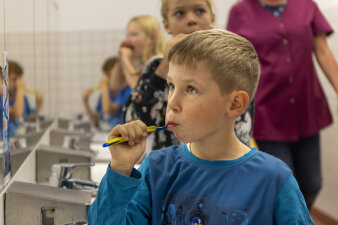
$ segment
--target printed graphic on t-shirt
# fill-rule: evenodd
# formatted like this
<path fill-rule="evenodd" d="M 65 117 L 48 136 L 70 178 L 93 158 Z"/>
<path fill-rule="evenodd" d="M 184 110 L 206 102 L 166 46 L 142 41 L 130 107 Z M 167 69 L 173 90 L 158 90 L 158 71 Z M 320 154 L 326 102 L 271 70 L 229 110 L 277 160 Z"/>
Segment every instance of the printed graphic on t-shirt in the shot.
<path fill-rule="evenodd" d="M 168 196 L 168 200 L 163 211 L 164 216 L 163 225 L 247 225 L 249 221 L 247 212 L 243 210 L 230 207 L 225 207 L 216 205 L 213 201 L 204 196 L 188 196 L 182 193 L 174 193 Z"/>

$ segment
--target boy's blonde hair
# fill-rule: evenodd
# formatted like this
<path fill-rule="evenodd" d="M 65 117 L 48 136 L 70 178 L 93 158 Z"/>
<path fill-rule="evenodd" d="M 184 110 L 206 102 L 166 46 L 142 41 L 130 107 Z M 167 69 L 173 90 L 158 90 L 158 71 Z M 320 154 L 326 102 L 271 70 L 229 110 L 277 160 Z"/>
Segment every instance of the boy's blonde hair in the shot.
<path fill-rule="evenodd" d="M 161 14 L 162 18 L 166 21 L 168 20 L 169 2 L 171 0 L 162 0 L 161 9 Z M 214 13 L 214 6 L 215 8 L 213 0 L 206 0 L 208 6 L 211 14 Z"/>
<path fill-rule="evenodd" d="M 139 15 L 141 16 L 136 16 L 131 19 L 128 23 L 128 25 L 132 23 L 133 23 L 141 29 L 148 37 L 153 38 L 154 42 L 154 43 L 148 46 L 145 50 L 142 57 L 142 62 L 145 62 L 151 58 L 152 56 L 163 55 L 164 50 L 165 46 L 165 41 L 162 30 L 160 24 L 157 19 L 152 16 L 148 15 Z"/>
<path fill-rule="evenodd" d="M 197 31 L 191 34 L 175 45 L 170 51 L 168 57 L 169 62 L 176 64 L 191 66 L 195 68 L 196 64 L 203 61 L 215 79 L 219 86 L 222 93 L 228 94 L 236 90 L 241 90 L 248 93 L 250 100 L 252 100 L 256 90 L 260 74 L 260 66 L 257 54 L 252 44 L 246 39 L 228 31 L 215 29 L 213 30 L 207 30 Z"/>

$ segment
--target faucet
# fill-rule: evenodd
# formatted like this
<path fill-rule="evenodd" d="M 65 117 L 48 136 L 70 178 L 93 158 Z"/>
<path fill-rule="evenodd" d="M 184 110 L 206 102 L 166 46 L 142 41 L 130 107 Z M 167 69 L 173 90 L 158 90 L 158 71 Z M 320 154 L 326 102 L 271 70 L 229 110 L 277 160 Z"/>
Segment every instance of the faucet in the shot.
<path fill-rule="evenodd" d="M 27 141 L 25 137 L 15 137 L 11 139 L 10 139 L 9 143 L 11 150 L 18 149 L 27 148 Z"/>
<path fill-rule="evenodd" d="M 90 163 L 65 163 L 53 164 L 51 170 L 51 174 L 49 179 L 49 183 L 52 187 L 53 186 L 70 189 L 94 189 L 95 192 L 98 187 L 98 184 L 94 183 L 94 182 L 72 178 L 72 172 L 75 168 L 80 167 L 84 167 L 93 166 L 96 164 L 92 162 Z"/>
<path fill-rule="evenodd" d="M 65 136 L 64 137 L 63 143 L 62 147 L 65 148 L 69 148 L 74 150 L 78 150 L 81 148 L 79 147 L 80 141 L 80 136 L 72 135 L 67 135 Z"/>

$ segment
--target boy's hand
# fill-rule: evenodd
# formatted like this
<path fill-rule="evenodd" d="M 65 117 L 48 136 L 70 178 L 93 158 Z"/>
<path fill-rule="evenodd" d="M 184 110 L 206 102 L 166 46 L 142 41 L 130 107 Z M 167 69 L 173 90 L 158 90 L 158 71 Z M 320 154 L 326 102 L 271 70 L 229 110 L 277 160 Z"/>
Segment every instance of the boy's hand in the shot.
<path fill-rule="evenodd" d="M 43 98 L 43 94 L 41 92 L 37 91 L 35 91 L 35 98 L 37 102 L 41 102 L 42 104 Z"/>
<path fill-rule="evenodd" d="M 123 137 L 127 142 L 115 145 L 112 145 L 109 147 L 111 155 L 111 159 L 110 168 L 119 173 L 127 176 L 131 176 L 130 175 L 134 166 L 137 162 L 142 156 L 145 150 L 146 146 L 146 139 L 148 135 L 147 132 L 147 127 L 141 120 L 137 120 L 121 125 L 116 125 L 113 129 L 109 134 L 108 139 L 110 140 L 116 137 Z"/>
<path fill-rule="evenodd" d="M 19 77 L 16 81 L 16 87 L 17 89 L 26 90 L 26 85 L 24 80 L 20 78 Z"/>
<path fill-rule="evenodd" d="M 100 85 L 101 89 L 103 87 L 108 87 L 109 77 L 107 76 L 102 76 L 102 78 L 100 80 Z"/>

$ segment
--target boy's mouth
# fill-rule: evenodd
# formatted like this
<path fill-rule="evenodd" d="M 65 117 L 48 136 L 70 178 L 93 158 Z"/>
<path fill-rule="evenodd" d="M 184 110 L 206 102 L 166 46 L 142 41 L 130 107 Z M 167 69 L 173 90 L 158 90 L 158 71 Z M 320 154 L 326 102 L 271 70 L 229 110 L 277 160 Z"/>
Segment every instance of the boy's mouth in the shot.
<path fill-rule="evenodd" d="M 170 121 L 166 124 L 167 126 L 167 130 L 173 130 L 178 124 L 175 123 L 171 121 Z"/>

